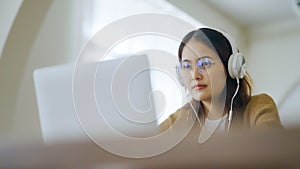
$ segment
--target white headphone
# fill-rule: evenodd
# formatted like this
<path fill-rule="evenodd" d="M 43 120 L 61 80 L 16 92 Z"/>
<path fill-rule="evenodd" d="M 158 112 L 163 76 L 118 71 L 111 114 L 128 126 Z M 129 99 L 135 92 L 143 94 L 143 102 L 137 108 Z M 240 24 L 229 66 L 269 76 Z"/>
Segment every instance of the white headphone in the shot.
<path fill-rule="evenodd" d="M 246 74 L 246 70 L 245 59 L 243 55 L 239 52 L 234 40 L 226 33 L 219 30 L 216 30 L 221 33 L 229 42 L 232 49 L 232 53 L 230 57 L 229 56 L 228 65 L 228 71 L 231 78 L 236 79 L 240 79 L 244 78 L 245 74 Z"/>
<path fill-rule="evenodd" d="M 233 101 L 239 89 L 239 79 L 241 79 L 245 77 L 246 71 L 245 59 L 243 55 L 239 52 L 234 40 L 225 32 L 215 28 L 207 27 L 206 28 L 214 30 L 220 33 L 229 41 L 232 51 L 232 53 L 228 61 L 228 71 L 231 78 L 237 80 L 237 87 L 235 92 L 231 100 L 231 105 L 229 113 L 228 120 L 227 133 L 228 133 L 230 128 L 233 112 Z M 184 85 L 184 83 L 179 71 L 177 67 L 176 72 L 176 74 L 179 82 L 183 87 Z"/>
<path fill-rule="evenodd" d="M 208 27 L 206 28 L 214 30 L 220 33 L 229 41 L 232 51 L 232 53 L 228 61 L 228 70 L 229 74 L 232 79 L 241 79 L 245 77 L 246 71 L 245 59 L 243 55 L 239 52 L 234 40 L 228 34 L 223 31 L 213 28 Z M 184 85 L 184 83 L 182 78 L 178 69 L 176 69 L 176 74 L 179 82 L 183 87 Z M 207 27 L 202 27 L 205 28 Z M 200 29 L 202 29 L 201 27 Z"/>

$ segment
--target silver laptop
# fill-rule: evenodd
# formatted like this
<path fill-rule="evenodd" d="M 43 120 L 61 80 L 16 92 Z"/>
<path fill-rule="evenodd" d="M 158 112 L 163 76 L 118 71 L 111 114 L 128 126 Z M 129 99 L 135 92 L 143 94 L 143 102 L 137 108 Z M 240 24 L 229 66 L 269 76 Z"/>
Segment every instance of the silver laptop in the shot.
<path fill-rule="evenodd" d="M 157 122 L 154 120 L 156 115 L 151 100 L 151 86 L 150 73 L 146 70 L 150 66 L 146 55 L 134 56 L 126 58 L 104 61 L 100 63 L 88 63 L 86 67 L 92 67 L 96 64 L 98 68 L 94 75 L 95 99 L 101 114 L 114 130 L 125 135 L 129 135 L 136 133 L 153 133 L 157 132 Z M 89 114 L 89 108 L 86 109 L 86 115 L 81 112 L 77 112 L 76 105 L 74 102 L 72 87 L 73 83 L 74 64 L 61 65 L 36 69 L 33 75 L 42 133 L 44 141 L 48 142 L 65 141 L 81 139 L 89 139 L 88 133 L 80 120 L 84 116 L 91 118 Z M 100 132 L 101 137 L 109 138 L 113 136 L 111 132 L 102 127 L 103 122 L 99 122 L 99 125 L 94 125 L 95 131 Z M 144 113 L 143 118 L 150 119 L 145 123 L 139 123 L 135 120 L 130 120 L 135 114 L 139 115 L 141 112 Z M 89 100 L 80 101 L 80 105 L 88 105 Z M 85 75 L 84 74 L 82 77 L 83 82 Z"/>

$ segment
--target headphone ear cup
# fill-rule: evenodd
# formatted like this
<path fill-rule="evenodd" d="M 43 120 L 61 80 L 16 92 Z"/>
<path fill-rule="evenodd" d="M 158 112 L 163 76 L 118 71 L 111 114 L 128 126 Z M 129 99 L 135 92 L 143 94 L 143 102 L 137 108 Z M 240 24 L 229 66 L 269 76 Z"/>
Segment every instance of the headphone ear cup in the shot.
<path fill-rule="evenodd" d="M 228 70 L 230 77 L 234 79 L 238 78 L 243 79 L 246 73 L 245 63 L 245 59 L 241 53 L 235 53 L 231 55 L 228 61 Z"/>

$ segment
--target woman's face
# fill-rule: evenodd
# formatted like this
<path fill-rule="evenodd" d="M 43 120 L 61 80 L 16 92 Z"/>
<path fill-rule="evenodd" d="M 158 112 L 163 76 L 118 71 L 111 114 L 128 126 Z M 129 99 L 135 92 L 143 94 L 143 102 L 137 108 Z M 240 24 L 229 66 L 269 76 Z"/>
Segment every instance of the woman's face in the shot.
<path fill-rule="evenodd" d="M 198 101 L 210 101 L 214 98 L 220 98 L 221 95 L 225 87 L 226 83 L 226 74 L 222 63 L 217 53 L 215 52 L 203 43 L 198 41 L 192 38 L 186 45 L 183 49 L 182 54 L 182 66 L 186 68 L 190 65 L 193 67 L 188 69 L 181 71 L 183 80 L 186 87 L 191 94 L 194 99 Z M 200 66 L 199 70 L 196 65 Z"/>

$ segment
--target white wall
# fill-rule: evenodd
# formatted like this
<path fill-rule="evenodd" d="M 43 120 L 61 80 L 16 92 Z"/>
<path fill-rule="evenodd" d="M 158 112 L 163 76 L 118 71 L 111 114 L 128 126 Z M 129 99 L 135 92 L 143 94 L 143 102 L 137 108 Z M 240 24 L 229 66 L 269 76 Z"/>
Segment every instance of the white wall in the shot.
<path fill-rule="evenodd" d="M 225 31 L 231 35 L 235 40 L 238 45 L 239 49 L 243 52 L 246 51 L 247 47 L 247 41 L 245 35 L 245 31 L 247 31 L 244 27 L 240 25 L 225 14 L 220 12 L 209 5 L 204 1 L 194 0 L 182 1 L 184 0 L 167 0 L 171 3 L 177 6 L 191 16 L 198 20 L 205 25 L 221 29 L 221 30 Z"/>
<path fill-rule="evenodd" d="M 80 27 L 78 23 L 76 11 L 77 5 L 71 0 L 66 0 L 62 1 L 58 0 L 32 0 L 28 1 L 24 1 L 15 20 L 8 37 L 6 43 L 0 62 L 0 79 L 1 83 L 0 94 L 0 110 L 1 114 L 0 123 L 0 134 L 5 135 L 14 136 L 41 137 L 39 120 L 34 89 L 32 75 L 34 69 L 41 67 L 69 62 L 74 60 L 79 50 L 75 47 L 81 46 L 78 43 L 80 38 L 75 37 L 79 34 L 77 27 Z"/>
<path fill-rule="evenodd" d="M 249 71 L 252 76 L 254 83 L 254 93 L 260 93 L 262 92 L 270 94 L 272 96 L 276 103 L 279 103 L 286 92 L 293 86 L 296 81 L 300 79 L 300 73 L 299 69 L 300 57 L 299 49 L 300 41 L 300 21 L 298 22 L 285 21 L 285 22 L 267 25 L 260 27 L 252 28 L 249 32 L 249 51 L 247 55 L 247 66 Z"/>
<path fill-rule="evenodd" d="M 284 21 L 280 23 L 275 23 L 259 27 L 253 27 L 249 32 L 249 38 L 248 69 L 254 81 L 254 94 L 261 93 L 266 93 L 272 96 L 277 105 L 282 124 L 287 128 L 299 127 L 300 121 L 299 110 L 300 108 L 299 103 L 299 88 L 300 74 L 299 70 L 300 56 L 299 50 L 300 38 L 300 20 L 298 21 Z"/>

